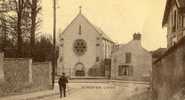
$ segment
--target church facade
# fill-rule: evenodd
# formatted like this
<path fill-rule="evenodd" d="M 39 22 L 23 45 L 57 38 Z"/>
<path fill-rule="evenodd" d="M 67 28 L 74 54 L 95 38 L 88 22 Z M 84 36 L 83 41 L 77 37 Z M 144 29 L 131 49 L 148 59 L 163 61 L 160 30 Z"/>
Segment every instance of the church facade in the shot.
<path fill-rule="evenodd" d="M 105 68 L 101 68 L 101 63 L 106 59 L 110 59 L 113 46 L 114 46 L 114 42 L 99 28 L 92 24 L 80 11 L 80 12 L 66 28 L 59 36 L 60 44 L 59 48 L 59 52 L 58 65 L 57 72 L 59 75 L 64 72 L 65 73 L 71 78 L 76 77 L 89 77 L 98 75 L 103 76 L 105 72 Z"/>

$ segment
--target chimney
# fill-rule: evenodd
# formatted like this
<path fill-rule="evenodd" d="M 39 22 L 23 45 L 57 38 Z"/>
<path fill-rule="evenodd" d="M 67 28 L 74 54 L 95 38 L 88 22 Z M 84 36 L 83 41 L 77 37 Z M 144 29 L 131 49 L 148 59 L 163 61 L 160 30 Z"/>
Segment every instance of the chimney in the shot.
<path fill-rule="evenodd" d="M 134 33 L 133 38 L 133 40 L 141 40 L 141 34 L 139 33 Z"/>

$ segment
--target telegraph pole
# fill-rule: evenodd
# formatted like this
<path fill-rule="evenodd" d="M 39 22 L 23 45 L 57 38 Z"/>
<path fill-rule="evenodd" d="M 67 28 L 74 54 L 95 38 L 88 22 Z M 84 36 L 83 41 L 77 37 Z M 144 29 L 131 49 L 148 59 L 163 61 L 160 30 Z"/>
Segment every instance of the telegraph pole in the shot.
<path fill-rule="evenodd" d="M 53 49 L 53 60 L 52 73 L 52 87 L 54 90 L 55 76 L 55 71 L 57 64 L 56 59 L 57 61 L 56 56 L 56 0 L 53 0 L 53 46 L 54 44 Z"/>

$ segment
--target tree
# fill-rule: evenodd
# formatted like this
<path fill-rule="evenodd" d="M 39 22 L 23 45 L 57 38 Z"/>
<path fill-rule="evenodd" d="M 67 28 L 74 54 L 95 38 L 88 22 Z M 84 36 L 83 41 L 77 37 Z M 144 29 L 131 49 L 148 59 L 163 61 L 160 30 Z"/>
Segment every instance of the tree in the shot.
<path fill-rule="evenodd" d="M 31 55 L 33 58 L 33 50 L 35 46 L 35 38 L 36 30 L 38 26 L 38 25 L 40 22 L 41 21 L 37 19 L 38 13 L 40 12 L 41 8 L 40 4 L 40 0 L 30 0 L 30 4 L 29 2 L 31 9 L 31 36 L 30 34 L 31 38 L 30 36 L 31 48 L 32 46 L 31 51 Z"/>
<path fill-rule="evenodd" d="M 22 48 L 22 41 L 23 43 L 22 34 L 22 29 L 21 28 L 22 24 L 22 20 L 23 10 L 25 6 L 25 2 L 24 4 L 25 1 L 23 0 L 19 0 L 17 1 L 15 0 L 16 5 L 17 20 L 17 34 L 18 38 L 17 36 L 18 41 L 17 39 L 18 52 L 16 53 L 18 53 L 18 57 L 21 57 L 22 55 L 22 50 L 21 52 Z"/>
<path fill-rule="evenodd" d="M 36 22 L 37 15 L 38 10 L 39 10 L 37 6 L 39 4 L 38 0 L 31 0 L 33 1 L 27 0 L 8 0 L 9 2 L 9 4 L 7 4 L 12 6 L 8 6 L 6 7 L 9 8 L 11 7 L 13 12 L 15 13 L 15 15 L 5 16 L 10 18 L 8 19 L 10 20 L 6 20 L 8 24 L 9 23 L 14 22 L 17 24 L 13 24 L 13 27 L 10 23 L 9 25 L 12 27 L 9 27 L 9 29 L 13 34 L 10 35 L 15 36 L 14 39 L 16 38 L 17 45 L 17 57 L 24 57 L 23 51 L 21 50 L 23 50 L 22 46 L 24 41 L 29 41 L 31 37 L 35 37 L 34 36 L 30 34 L 33 33 L 35 34 L 36 27 L 37 20 Z M 32 38 L 31 41 L 34 41 Z M 35 8 L 36 6 L 36 10 Z"/>
<path fill-rule="evenodd" d="M 0 26 L 1 31 L 2 29 L 3 34 L 7 34 L 2 36 L 4 40 L 5 39 L 9 39 L 14 45 L 14 50 L 18 51 L 14 54 L 17 54 L 17 57 L 28 57 L 28 55 L 34 57 L 34 54 L 33 54 L 35 47 L 35 35 L 39 26 L 40 20 L 38 17 L 38 15 L 41 9 L 40 2 L 40 0 L 7 0 L 3 1 L 6 6 L 4 8 L 11 10 L 14 13 L 10 15 L 8 13 L 4 14 L 6 15 L 5 17 L 1 17 L 0 20 L 2 24 Z M 25 49 L 23 48 L 28 48 L 28 44 L 29 44 L 29 48 L 31 49 L 24 51 Z M 7 42 L 2 42 L 5 43 Z M 28 54 L 28 50 L 29 52 Z"/>

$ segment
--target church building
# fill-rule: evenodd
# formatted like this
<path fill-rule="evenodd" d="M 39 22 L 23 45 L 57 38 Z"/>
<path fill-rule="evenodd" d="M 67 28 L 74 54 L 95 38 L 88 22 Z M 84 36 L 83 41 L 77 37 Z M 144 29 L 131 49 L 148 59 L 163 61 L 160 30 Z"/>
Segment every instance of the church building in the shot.
<path fill-rule="evenodd" d="M 104 60 L 106 59 L 110 59 L 113 46 L 114 46 L 114 42 L 99 28 L 94 25 L 81 13 L 81 8 L 78 14 L 59 36 L 60 43 L 59 50 L 58 66 L 57 71 L 57 72 L 60 76 L 64 71 L 68 76 L 72 78 L 85 77 L 104 76 L 105 74 L 105 69 L 107 68 L 102 67 L 102 62 L 106 61 Z"/>

